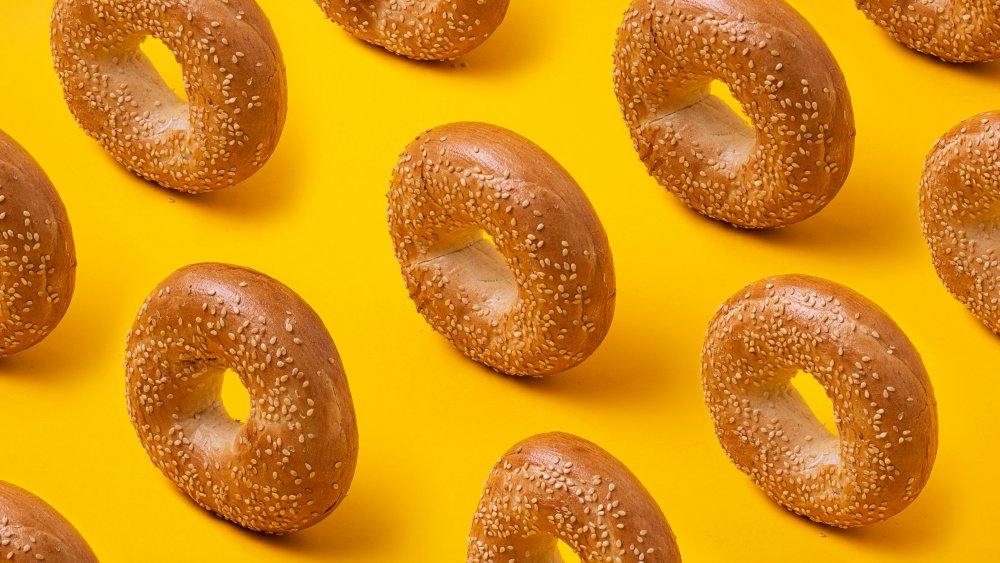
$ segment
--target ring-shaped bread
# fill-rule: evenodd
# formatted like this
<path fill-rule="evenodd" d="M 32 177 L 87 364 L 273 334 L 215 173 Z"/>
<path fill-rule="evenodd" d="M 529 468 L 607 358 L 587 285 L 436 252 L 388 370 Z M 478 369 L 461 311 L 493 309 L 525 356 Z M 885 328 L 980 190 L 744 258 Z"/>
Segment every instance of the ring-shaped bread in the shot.
<path fill-rule="evenodd" d="M 615 276 L 607 235 L 585 194 L 564 168 L 536 144 L 508 130 L 483 123 L 454 123 L 427 131 L 407 146 L 394 170 L 388 198 L 388 221 L 396 254 L 412 300 L 428 323 L 468 357 L 509 375 L 548 376 L 579 364 L 597 348 L 609 329 L 615 305 Z"/>
<path fill-rule="evenodd" d="M 936 454 L 938 433 L 936 404 L 931 384 L 918 353 L 903 332 L 881 308 L 853 290 L 826 280 L 800 275 L 786 275 L 754 282 L 723 304 L 709 327 L 702 354 L 702 374 L 705 399 L 714 421 L 717 437 L 730 459 L 776 502 L 815 521 L 837 527 L 854 527 L 881 521 L 898 513 L 914 500 L 928 481 Z M 790 381 L 800 371 L 815 377 L 833 403 L 837 435 L 823 427 Z"/>
<path fill-rule="evenodd" d="M 127 398 L 130 417 L 141 443 L 155 465 L 198 504 L 244 527 L 270 533 L 292 532 L 315 524 L 332 512 L 346 496 L 357 463 L 358 437 L 353 404 L 344 371 L 332 339 L 317 314 L 292 290 L 263 274 L 245 268 L 220 264 L 195 264 L 176 271 L 154 289 L 141 308 L 126 342 Z M 251 407 L 245 424 L 231 418 L 220 397 L 225 370 L 234 371 L 250 395 Z"/>
<path fill-rule="evenodd" d="M 83 129 L 123 166 L 142 177 L 167 187 L 187 192 L 203 192 L 234 185 L 256 172 L 273 153 L 283 128 L 287 106 L 285 70 L 281 52 L 266 16 L 253 0 L 55 0 L 51 23 L 51 48 L 67 105 Z M 150 36 L 164 43 L 173 53 L 183 72 L 187 102 L 180 98 L 167 85 L 139 46 Z"/>
<path fill-rule="evenodd" d="M 549 433 L 531 437 L 518 443 L 500 458 L 486 482 L 468 540 L 467 563 L 545 563 L 562 561 L 557 548 L 557 540 L 563 541 L 584 561 L 680 563 L 681 558 L 673 532 L 655 500 L 628 468 L 609 453 L 587 440 L 565 433 Z"/>
<path fill-rule="evenodd" d="M 842 72 L 827 46 L 809 23 L 783 0 L 633 0 L 620 27 L 614 58 L 614 84 L 619 102 L 636 149 L 652 177 L 686 204 L 704 215 L 744 228 L 764 228 L 784 226 L 806 219 L 828 204 L 846 180 L 853 158 L 855 127 L 850 97 Z M 725 85 L 742 107 L 750 125 L 711 92 L 713 80 Z"/>

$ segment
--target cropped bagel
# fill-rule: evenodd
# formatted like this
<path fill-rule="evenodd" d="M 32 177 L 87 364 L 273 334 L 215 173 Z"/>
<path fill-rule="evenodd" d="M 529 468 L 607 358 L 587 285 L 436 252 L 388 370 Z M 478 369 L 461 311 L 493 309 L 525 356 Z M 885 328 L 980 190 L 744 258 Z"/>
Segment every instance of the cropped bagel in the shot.
<path fill-rule="evenodd" d="M 287 104 L 285 71 L 281 53 L 267 18 L 253 0 L 55 0 L 51 23 L 52 54 L 67 104 L 82 128 L 95 139 L 122 165 L 142 177 L 167 187 L 187 192 L 203 192 L 234 185 L 256 172 L 273 153 L 284 124 Z M 181 99 L 165 83 L 139 46 L 148 36 L 163 42 L 173 53 L 183 72 L 187 102 Z"/>
<path fill-rule="evenodd" d="M 367 42 L 381 46 L 393 53 L 418 60 L 447 60 L 462 56 L 480 45 L 493 34 L 502 21 L 508 8 L 509 0 L 437 0 L 433 2 L 422 0 L 316 0 L 326 15 L 353 35 Z"/>
<path fill-rule="evenodd" d="M 983 62 L 1000 58 L 1000 4 L 990 0 L 945 0 L 939 1 L 917 0 L 855 0 L 857 6 L 866 16 L 900 42 L 912 49 L 935 56 L 949 62 Z"/>
<path fill-rule="evenodd" d="M 0 481 L 0 560 L 20 563 L 97 563 L 97 559 L 90 547 L 71 523 L 44 501 L 31 493 L 11 484 Z"/>
<path fill-rule="evenodd" d="M 939 139 L 927 158 L 921 182 L 919 206 L 924 236 L 930 248 L 935 269 L 949 291 L 979 319 L 994 332 L 1000 334 L 1000 228 L 997 222 L 997 209 L 1000 199 L 1000 112 L 988 112 L 963 121 Z"/>
<path fill-rule="evenodd" d="M 930 476 L 937 448 L 937 412 L 932 386 L 917 351 L 896 324 L 880 308 L 856 292 L 827 280 L 797 275 L 763 279 L 741 290 L 721 307 L 709 327 L 702 355 L 703 388 L 721 445 L 732 461 L 775 501 L 794 512 L 821 523 L 846 528 L 878 522 L 897 514 L 917 497 Z M 838 435 L 831 433 L 818 420 L 790 382 L 799 370 L 817 378 L 833 403 Z"/>
<path fill-rule="evenodd" d="M 26 151 L 5 133 L 0 132 L 0 297 L 0 357 L 17 353 L 36 344 L 48 335 L 64 316 L 73 294 L 76 269 L 76 257 L 72 232 L 65 208 L 57 192 L 41 167 Z"/>
<path fill-rule="evenodd" d="M 826 45 L 808 22 L 781 0 L 633 0 L 619 29 L 615 55 L 614 87 L 635 147 L 651 175 L 686 204 L 704 215 L 745 228 L 764 228 L 788 225 L 812 216 L 830 202 L 845 181 L 853 159 L 855 130 L 851 101 L 842 72 Z M 750 120 L 750 126 L 710 91 L 714 80 L 726 85 Z"/>
<path fill-rule="evenodd" d="M 388 219 L 395 252 L 412 299 L 427 322 L 467 356 L 506 374 L 533 376 L 551 375 L 579 364 L 597 348 L 609 329 L 615 304 L 615 276 L 606 233 L 584 193 L 568 173 L 541 148 L 511 131 L 483 123 L 456 123 L 429 130 L 407 146 L 395 168 L 388 197 Z"/>
<path fill-rule="evenodd" d="M 155 288 L 142 307 L 128 337 L 126 358 L 128 407 L 137 435 L 154 464 L 198 504 L 246 528 L 271 533 L 292 532 L 318 523 L 337 507 L 348 491 L 357 462 L 358 436 L 352 400 L 339 355 L 321 320 L 303 300 L 284 285 L 260 273 L 240 267 L 217 264 L 197 264 L 180 269 Z M 251 411 L 244 424 L 230 417 L 219 396 L 226 368 L 234 370 L 250 394 Z"/>
<path fill-rule="evenodd" d="M 561 539 L 584 561 L 680 563 L 681 559 L 675 538 L 660 508 L 636 477 L 617 459 L 591 442 L 569 434 L 551 433 L 531 437 L 515 445 L 495 465 L 485 485 L 468 540 L 467 562 L 472 563 L 561 562 L 556 541 Z"/>

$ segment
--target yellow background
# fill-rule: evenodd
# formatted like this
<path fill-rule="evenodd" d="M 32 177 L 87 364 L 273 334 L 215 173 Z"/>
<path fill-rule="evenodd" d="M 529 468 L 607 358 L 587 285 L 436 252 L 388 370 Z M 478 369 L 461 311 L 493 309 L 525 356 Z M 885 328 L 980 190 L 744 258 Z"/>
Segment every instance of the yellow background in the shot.
<path fill-rule="evenodd" d="M 946 293 L 933 271 L 918 223 L 917 188 L 923 160 L 935 139 L 963 118 L 996 108 L 1000 93 L 1000 65 L 950 66 L 906 50 L 867 21 L 849 0 L 793 0 L 838 56 L 852 93 L 859 131 L 853 171 L 839 196 L 820 214 L 795 227 L 769 232 L 741 232 L 691 213 L 649 177 L 633 151 L 611 87 L 611 51 L 625 1 L 514 0 L 497 35 L 458 64 L 416 64 L 358 42 L 327 20 L 310 0 L 261 0 L 281 43 L 288 71 L 290 111 L 280 146 L 265 169 L 239 187 L 203 196 L 186 196 L 145 183 L 117 166 L 76 124 L 64 104 L 48 51 L 48 1 L 0 1 L 0 126 L 28 149 L 46 169 L 67 205 L 79 251 L 78 285 L 67 317 L 48 339 L 21 355 L 0 361 L 0 477 L 40 494 L 76 524 L 103 561 L 460 561 L 482 484 L 496 458 L 513 443 L 534 433 L 561 429 L 593 440 L 627 463 L 663 507 L 687 561 L 996 561 L 997 448 L 1000 343 Z M 172 270 L 197 261 L 223 261 L 257 268 L 296 289 L 323 317 L 342 355 L 356 404 L 361 438 L 360 463 L 348 498 L 331 517 L 310 530 L 280 538 L 246 532 L 193 505 L 150 463 L 136 439 L 124 406 L 124 337 L 145 295 Z M 717 306 L 745 284 L 788 271 L 827 277 L 855 288 L 889 311 L 922 353 L 939 401 L 940 451 L 930 483 L 914 505 L 889 522 L 853 531 L 833 530 L 796 517 L 769 501 L 723 456 L 701 397 L 699 355 L 704 331 Z M 384 194 L 398 152 L 423 129 L 454 120 L 484 120 L 516 130 L 548 150 L 572 173 L 590 197 L 610 235 L 618 277 L 618 313 L 605 343 L 589 361 L 569 372 L 546 380 L 520 380 L 495 374 L 466 360 L 428 328 L 407 297 L 387 232 Z"/>

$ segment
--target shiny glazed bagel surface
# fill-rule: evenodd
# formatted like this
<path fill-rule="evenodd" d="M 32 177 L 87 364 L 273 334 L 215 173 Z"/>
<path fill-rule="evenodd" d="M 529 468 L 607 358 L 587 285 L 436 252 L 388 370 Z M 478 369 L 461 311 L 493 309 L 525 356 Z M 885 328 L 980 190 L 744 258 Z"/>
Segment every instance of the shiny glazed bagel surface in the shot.
<path fill-rule="evenodd" d="M 908 47 L 950 62 L 983 62 L 1000 58 L 1000 3 L 992 0 L 855 0 L 857 6 L 871 20 L 886 31 L 894 38 Z"/>
<path fill-rule="evenodd" d="M 935 269 L 949 291 L 992 331 L 1000 335 L 1000 201 L 1000 112 L 987 112 L 963 121 L 940 138 L 927 158 L 920 186 L 920 213 L 924 236 L 930 248 Z"/>
<path fill-rule="evenodd" d="M 0 260 L 0 357 L 16 353 L 35 345 L 49 334 L 64 316 L 72 298 L 75 283 L 77 262 L 71 227 L 62 200 L 42 168 L 16 141 L 0 130 Z"/>
<path fill-rule="evenodd" d="M 747 286 L 723 305 L 709 326 L 702 356 L 703 388 L 720 443 L 730 459 L 775 501 L 796 513 L 830 526 L 853 527 L 879 522 L 898 513 L 914 500 L 929 479 L 937 449 L 937 410 L 933 390 L 919 355 L 901 329 L 875 304 L 849 288 L 821 279 L 796 274 L 765 279 Z M 821 425 L 790 381 L 799 370 L 817 379 L 833 403 L 838 436 Z"/>
<path fill-rule="evenodd" d="M 843 185 L 853 161 L 855 128 L 851 99 L 840 67 L 814 28 L 783 0 L 633 0 L 620 27 L 614 58 L 614 80 L 617 97 L 636 150 L 652 176 L 687 205 L 706 216 L 745 228 L 780 227 L 806 219 L 825 207 Z M 750 120 L 750 127 L 709 90 L 714 80 L 726 85 Z"/>
<path fill-rule="evenodd" d="M 557 548 L 557 539 L 564 542 L 585 562 L 605 561 L 679 563 L 681 558 L 673 532 L 655 500 L 628 468 L 610 454 L 591 442 L 567 433 L 549 433 L 531 437 L 518 443 L 502 456 L 493 469 L 485 485 L 468 540 L 467 563 L 529 563 L 556 563 L 562 561 Z"/>
<path fill-rule="evenodd" d="M 186 192 L 204 192 L 237 184 L 256 172 L 273 153 L 284 125 L 287 103 L 284 61 L 267 17 L 253 0 L 55 0 L 51 21 L 51 45 L 53 58 L 67 105 L 83 129 L 96 140 L 123 166 L 142 177 L 164 186 Z M 173 53 L 183 72 L 187 102 L 178 97 L 165 83 L 139 46 L 149 37 L 163 42 Z"/>
<path fill-rule="evenodd" d="M 128 409 L 141 443 L 156 466 L 198 504 L 246 528 L 271 533 L 292 532 L 318 523 L 337 507 L 348 491 L 357 462 L 358 438 L 353 404 L 339 355 L 318 315 L 289 288 L 255 270 L 220 264 L 198 264 L 179 269 L 155 288 L 143 305 L 128 337 L 126 359 Z M 220 397 L 225 369 L 234 370 L 249 393 L 252 406 L 246 423 L 232 419 Z"/>
<path fill-rule="evenodd" d="M 92 550 L 71 523 L 43 500 L 29 492 L 14 485 L 0 481 L 0 560 L 16 563 L 97 563 L 97 559 Z"/>
<path fill-rule="evenodd" d="M 511 131 L 483 123 L 454 123 L 427 131 L 407 146 L 394 170 L 389 193 L 388 222 L 397 257 L 412 300 L 427 322 L 467 356 L 509 375 L 548 376 L 575 366 L 592 354 L 607 333 L 613 316 L 616 295 L 614 269 L 607 237 L 592 205 L 568 172 L 540 147 Z"/>
<path fill-rule="evenodd" d="M 358 38 L 383 47 L 393 53 L 420 60 L 448 60 L 461 56 L 482 44 L 499 26 L 507 11 L 510 0 L 316 0 L 327 16 Z"/>

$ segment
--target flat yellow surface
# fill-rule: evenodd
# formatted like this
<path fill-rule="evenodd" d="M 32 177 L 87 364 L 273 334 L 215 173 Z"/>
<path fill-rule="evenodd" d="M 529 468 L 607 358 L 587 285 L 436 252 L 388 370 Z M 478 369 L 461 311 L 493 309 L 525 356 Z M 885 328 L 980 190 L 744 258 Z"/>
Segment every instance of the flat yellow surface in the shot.
<path fill-rule="evenodd" d="M 327 20 L 310 0 L 261 0 L 284 50 L 290 96 L 288 122 L 276 154 L 262 171 L 241 186 L 196 198 L 157 188 L 120 169 L 77 125 L 64 105 L 48 50 L 48 1 L 0 1 L 0 58 L 5 68 L 0 96 L 0 125 L 39 159 L 66 201 L 79 252 L 78 286 L 67 317 L 47 341 L 0 364 L 0 476 L 44 497 L 74 522 L 105 562 L 258 561 L 446 562 L 463 560 L 466 535 L 484 480 L 497 457 L 519 439 L 551 429 L 576 433 L 605 447 L 630 467 L 656 497 L 676 533 L 686 561 L 832 562 L 849 561 L 996 561 L 997 466 L 1000 342 L 949 296 L 933 271 L 918 223 L 917 187 L 924 157 L 936 138 L 963 118 L 997 107 L 1000 100 L 1000 65 L 949 66 L 904 49 L 867 21 L 849 0 L 797 0 L 792 3 L 819 29 L 844 68 L 853 97 L 858 133 L 854 168 L 840 195 L 820 215 L 789 229 L 758 233 L 740 232 L 691 213 L 650 178 L 634 153 L 611 87 L 613 38 L 627 1 L 513 0 L 507 19 L 492 40 L 457 64 L 416 64 L 358 42 Z M 145 295 L 175 268 L 198 261 L 224 261 L 260 269 L 298 291 L 324 318 L 346 365 L 359 420 L 361 448 L 356 478 L 344 505 L 316 528 L 278 539 L 243 531 L 190 503 L 148 460 L 129 423 L 124 398 L 124 337 Z M 717 306 L 745 284 L 765 276 L 791 272 L 819 275 L 850 285 L 888 310 L 919 348 L 936 388 L 941 425 L 939 458 L 928 487 L 911 507 L 889 522 L 853 531 L 833 530 L 796 517 L 769 501 L 723 456 L 701 397 L 699 355 L 704 331 Z M 610 235 L 618 276 L 618 310 L 609 337 L 593 357 L 575 370 L 546 380 L 526 381 L 500 376 L 464 359 L 426 325 L 409 300 L 394 259 L 385 218 L 385 189 L 398 152 L 423 129 L 455 120 L 489 121 L 518 131 L 551 152 L 586 190 Z"/>

